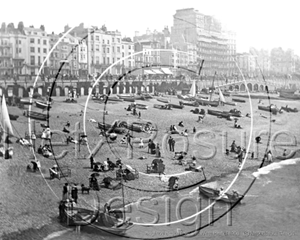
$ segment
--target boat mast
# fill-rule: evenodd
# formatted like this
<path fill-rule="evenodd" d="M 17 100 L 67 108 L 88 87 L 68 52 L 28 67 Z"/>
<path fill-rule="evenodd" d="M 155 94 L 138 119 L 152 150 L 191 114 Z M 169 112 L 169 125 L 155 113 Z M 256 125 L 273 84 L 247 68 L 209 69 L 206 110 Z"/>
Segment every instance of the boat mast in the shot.
<path fill-rule="evenodd" d="M 216 70 L 213 78 L 213 80 L 211 88 L 210 101 L 212 101 L 212 95 L 214 91 L 214 85 L 215 77 L 217 73 Z"/>
<path fill-rule="evenodd" d="M 124 191 L 123 178 L 123 174 L 121 177 L 122 192 L 123 206 L 123 223 L 126 219 L 125 213 L 126 214 L 125 210 L 125 206 Z"/>

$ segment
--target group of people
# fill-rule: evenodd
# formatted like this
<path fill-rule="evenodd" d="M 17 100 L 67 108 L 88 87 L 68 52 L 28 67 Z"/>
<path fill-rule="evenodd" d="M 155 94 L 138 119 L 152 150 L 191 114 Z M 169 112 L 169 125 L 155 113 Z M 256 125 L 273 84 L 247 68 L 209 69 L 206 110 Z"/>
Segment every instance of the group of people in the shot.
<path fill-rule="evenodd" d="M 40 145 L 37 152 L 40 154 L 44 155 L 43 156 L 48 158 L 49 157 L 53 156 L 52 150 L 49 144 L 45 144 L 44 146 Z"/>
<path fill-rule="evenodd" d="M 170 138 L 168 140 L 169 150 L 172 152 L 176 151 L 175 150 L 175 144 L 176 142 L 174 138 L 173 139 L 171 135 Z"/>

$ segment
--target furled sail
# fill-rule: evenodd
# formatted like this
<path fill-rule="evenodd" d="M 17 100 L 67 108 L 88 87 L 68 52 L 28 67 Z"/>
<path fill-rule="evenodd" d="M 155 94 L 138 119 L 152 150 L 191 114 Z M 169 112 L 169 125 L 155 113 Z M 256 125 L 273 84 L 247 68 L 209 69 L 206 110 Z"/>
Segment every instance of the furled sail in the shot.
<path fill-rule="evenodd" d="M 2 101 L 2 105 L 1 109 L 2 113 L 1 118 L 1 123 L 3 130 L 8 132 L 6 134 L 9 136 L 14 136 L 13 129 L 11 124 L 7 107 L 5 97 L 3 94 Z"/>
<path fill-rule="evenodd" d="M 196 95 L 196 84 L 195 80 L 194 80 L 191 87 L 189 94 L 190 95 L 193 97 L 197 96 Z"/>
<path fill-rule="evenodd" d="M 221 102 L 225 103 L 226 101 L 223 94 L 222 93 L 222 92 L 219 87 L 219 94 L 220 102 Z"/>

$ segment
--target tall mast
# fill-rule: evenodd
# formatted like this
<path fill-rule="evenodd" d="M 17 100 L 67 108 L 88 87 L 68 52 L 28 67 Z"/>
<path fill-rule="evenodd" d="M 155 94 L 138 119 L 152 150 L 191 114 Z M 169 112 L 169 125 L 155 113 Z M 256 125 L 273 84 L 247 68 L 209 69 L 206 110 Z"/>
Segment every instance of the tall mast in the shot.
<path fill-rule="evenodd" d="M 210 99 L 211 102 L 212 100 L 212 95 L 214 91 L 213 87 L 214 89 L 214 85 L 215 77 L 217 72 L 215 70 L 215 73 L 213 79 L 211 90 Z"/>

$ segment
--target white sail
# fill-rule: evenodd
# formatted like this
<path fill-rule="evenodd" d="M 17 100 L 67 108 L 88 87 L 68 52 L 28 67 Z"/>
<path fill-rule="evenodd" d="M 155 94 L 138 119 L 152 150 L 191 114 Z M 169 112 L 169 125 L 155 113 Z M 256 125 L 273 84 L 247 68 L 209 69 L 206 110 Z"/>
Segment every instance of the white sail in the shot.
<path fill-rule="evenodd" d="M 4 94 L 3 93 L 2 102 L 2 107 L 1 112 L 2 110 L 1 120 L 1 124 L 5 132 L 6 131 L 7 131 L 7 135 L 12 135 L 12 136 L 14 135 L 12 127 L 10 120 L 8 111 L 5 98 Z"/>
<path fill-rule="evenodd" d="M 191 87 L 189 94 L 190 95 L 193 97 L 197 96 L 196 95 L 196 81 L 194 80 Z"/>
<path fill-rule="evenodd" d="M 221 90 L 220 89 L 219 87 L 219 96 L 220 102 L 221 102 L 225 103 L 226 101 L 223 95 Z"/>

